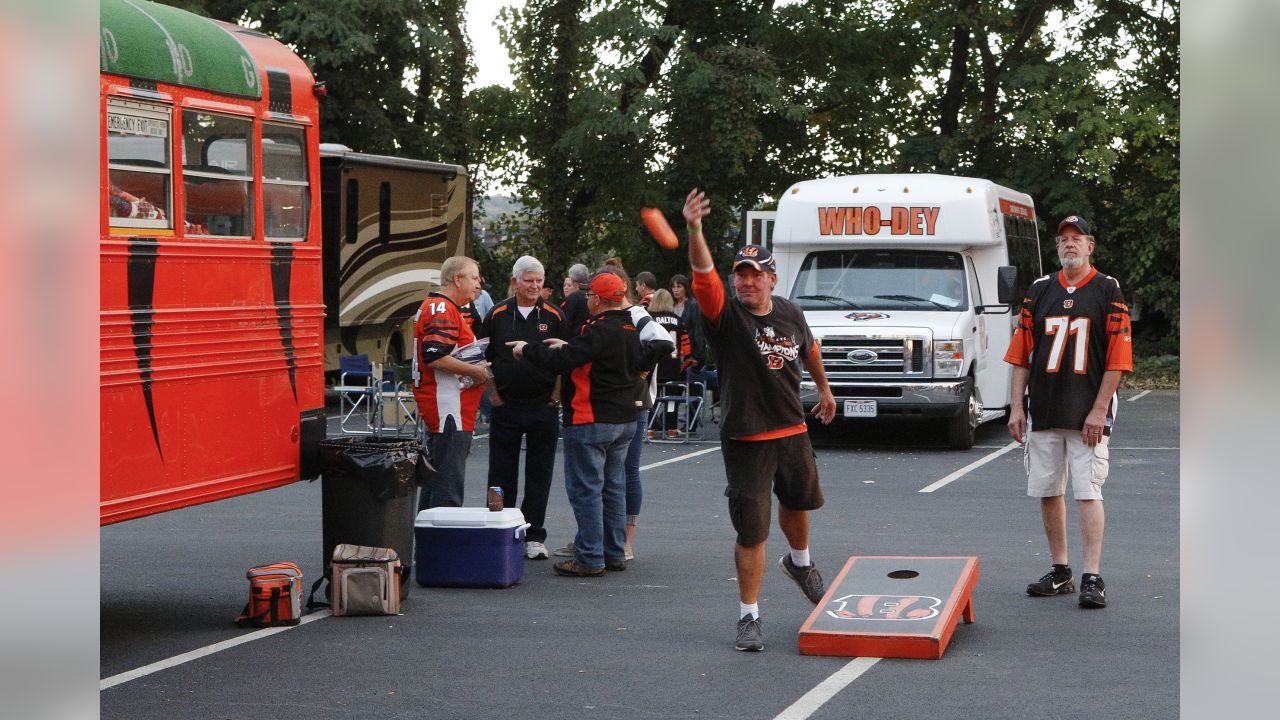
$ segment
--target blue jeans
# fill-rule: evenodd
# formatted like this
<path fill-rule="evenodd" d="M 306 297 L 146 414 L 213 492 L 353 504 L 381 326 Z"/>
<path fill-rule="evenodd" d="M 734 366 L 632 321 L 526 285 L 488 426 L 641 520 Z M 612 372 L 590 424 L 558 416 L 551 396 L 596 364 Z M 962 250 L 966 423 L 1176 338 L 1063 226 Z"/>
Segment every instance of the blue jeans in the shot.
<path fill-rule="evenodd" d="M 625 470 L 626 482 L 626 515 L 630 517 L 639 516 L 643 495 L 640 478 L 640 458 L 645 438 L 650 411 L 641 409 L 637 412 L 637 425 L 636 430 L 630 442 L 626 456 Z"/>
<path fill-rule="evenodd" d="M 624 468 L 627 450 L 636 431 L 636 422 L 615 424 L 599 423 L 566 426 L 563 435 L 566 490 L 578 527 L 574 542 L 574 560 L 577 564 L 594 568 L 603 568 L 606 559 L 624 561 L 626 511 L 625 502 L 626 484 Z"/>
<path fill-rule="evenodd" d="M 426 432 L 426 445 L 431 463 L 436 472 L 430 486 L 422 488 L 417 509 L 421 510 L 439 506 L 460 507 L 463 503 L 466 460 L 469 454 L 473 432 L 457 430 L 453 417 L 448 417 L 439 433 Z"/>

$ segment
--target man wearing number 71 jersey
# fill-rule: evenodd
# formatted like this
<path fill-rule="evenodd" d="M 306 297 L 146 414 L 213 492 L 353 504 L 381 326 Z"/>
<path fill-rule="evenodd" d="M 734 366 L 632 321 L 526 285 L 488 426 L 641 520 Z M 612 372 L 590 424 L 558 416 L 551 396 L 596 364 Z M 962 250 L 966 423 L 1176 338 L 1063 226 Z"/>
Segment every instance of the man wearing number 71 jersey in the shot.
<path fill-rule="evenodd" d="M 1024 462 L 1028 475 L 1028 495 L 1038 497 L 1053 564 L 1049 572 L 1026 588 L 1031 596 L 1053 596 L 1076 592 L 1068 557 L 1065 493 L 1068 476 L 1078 507 L 1083 555 L 1079 605 L 1086 608 L 1106 607 L 1105 585 L 1100 575 L 1100 560 L 1105 521 L 1101 492 L 1109 470 L 1108 442 L 1116 410 L 1116 392 L 1123 372 L 1132 371 L 1132 346 L 1129 313 L 1117 280 L 1098 272 L 1090 263 L 1096 243 L 1089 225 L 1081 216 L 1072 215 L 1059 222 L 1056 240 L 1061 271 L 1032 282 L 1023 301 L 1020 319 L 1004 359 L 1013 365 L 1008 427 L 1015 441 L 1024 443 Z"/>

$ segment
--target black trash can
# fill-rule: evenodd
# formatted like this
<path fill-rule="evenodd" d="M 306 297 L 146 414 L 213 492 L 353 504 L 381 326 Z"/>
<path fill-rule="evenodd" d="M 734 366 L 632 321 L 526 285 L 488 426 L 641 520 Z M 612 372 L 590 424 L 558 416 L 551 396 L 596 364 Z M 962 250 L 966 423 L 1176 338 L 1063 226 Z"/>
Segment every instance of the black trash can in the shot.
<path fill-rule="evenodd" d="M 319 443 L 319 459 L 322 477 L 323 563 L 325 577 L 330 577 L 330 567 L 333 550 L 340 543 L 393 548 L 402 562 L 401 599 L 408 596 L 414 555 L 414 523 L 416 512 L 416 490 L 419 485 L 428 483 L 433 472 L 419 443 L 405 438 L 371 437 L 334 437 Z"/>

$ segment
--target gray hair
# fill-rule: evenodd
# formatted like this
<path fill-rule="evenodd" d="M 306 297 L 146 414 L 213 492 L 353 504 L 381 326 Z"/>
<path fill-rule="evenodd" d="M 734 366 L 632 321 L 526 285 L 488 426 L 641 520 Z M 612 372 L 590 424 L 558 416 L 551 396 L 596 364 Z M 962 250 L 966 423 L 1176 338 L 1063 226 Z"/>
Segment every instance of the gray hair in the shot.
<path fill-rule="evenodd" d="M 583 264 L 579 263 L 571 266 L 568 271 L 568 275 L 571 280 L 579 285 L 586 285 L 589 281 L 591 277 L 590 270 Z"/>
<path fill-rule="evenodd" d="M 535 272 L 545 274 L 545 269 L 542 263 L 537 259 L 529 255 L 525 255 L 518 258 L 512 266 L 512 278 L 519 279 L 522 274 L 529 272 Z"/>
<path fill-rule="evenodd" d="M 453 285 L 457 275 L 462 273 L 474 265 L 478 268 L 478 264 L 473 259 L 463 256 L 452 256 L 443 261 L 440 270 L 440 282 L 441 286 Z"/>

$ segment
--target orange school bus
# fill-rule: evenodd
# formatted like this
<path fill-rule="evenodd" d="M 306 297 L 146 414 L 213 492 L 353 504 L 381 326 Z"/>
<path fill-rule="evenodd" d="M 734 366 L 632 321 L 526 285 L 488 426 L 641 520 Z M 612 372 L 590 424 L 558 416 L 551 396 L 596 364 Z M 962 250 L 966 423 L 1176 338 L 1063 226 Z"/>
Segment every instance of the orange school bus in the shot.
<path fill-rule="evenodd" d="M 316 448 L 325 435 L 317 85 L 305 63 L 282 44 L 258 32 L 142 0 L 101 0 L 100 71 L 100 263 L 101 525 L 284 485 L 313 474 Z"/>

